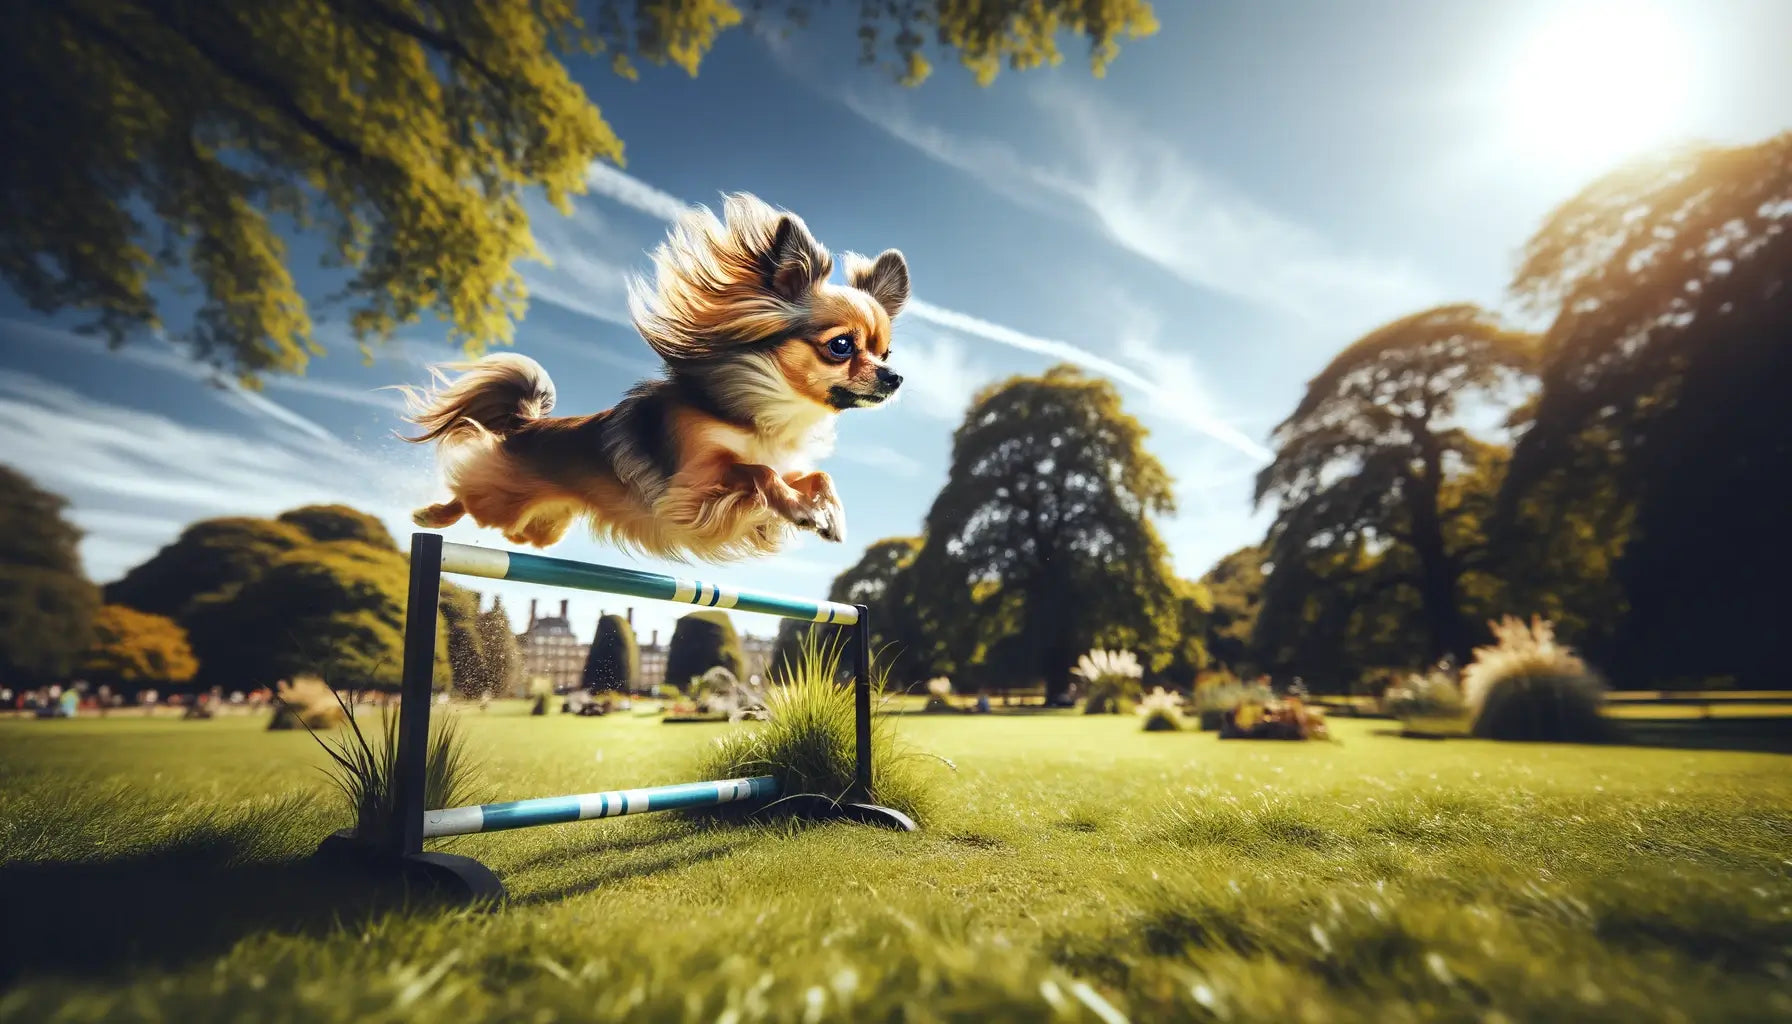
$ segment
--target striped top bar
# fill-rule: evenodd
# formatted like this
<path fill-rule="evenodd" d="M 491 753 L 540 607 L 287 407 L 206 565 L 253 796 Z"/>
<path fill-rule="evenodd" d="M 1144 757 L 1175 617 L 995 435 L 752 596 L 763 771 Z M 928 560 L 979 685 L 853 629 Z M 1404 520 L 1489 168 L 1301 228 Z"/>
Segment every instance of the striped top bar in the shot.
<path fill-rule="evenodd" d="M 441 571 L 445 573 L 595 591 L 709 607 L 754 612 L 814 622 L 847 625 L 858 622 L 858 610 L 850 605 L 774 595 L 741 592 L 721 585 L 629 569 L 447 542 L 443 544 Z"/>

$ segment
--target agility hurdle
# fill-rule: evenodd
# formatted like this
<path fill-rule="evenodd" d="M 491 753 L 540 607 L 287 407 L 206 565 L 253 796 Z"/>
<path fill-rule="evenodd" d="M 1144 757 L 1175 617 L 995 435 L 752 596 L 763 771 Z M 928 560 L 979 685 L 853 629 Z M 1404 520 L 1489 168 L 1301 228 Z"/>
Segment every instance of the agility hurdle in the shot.
<path fill-rule="evenodd" d="M 385 849 L 372 850 L 345 831 L 327 839 L 319 854 L 398 867 L 406 874 L 470 898 L 502 897 L 503 885 L 487 867 L 470 857 L 423 851 L 424 840 L 675 809 L 745 802 L 762 805 L 777 801 L 804 817 L 841 819 L 911 831 L 916 824 L 896 810 L 870 804 L 872 741 L 869 616 L 865 606 L 740 591 L 723 585 L 604 565 L 448 542 L 436 533 L 414 533 L 412 537 L 403 653 L 394 810 Z M 431 809 L 425 806 L 425 779 L 441 576 L 469 576 L 623 595 L 717 609 L 736 609 L 853 629 L 856 746 L 854 785 L 839 801 L 813 795 L 782 794 L 777 779 L 767 776 L 529 799 L 468 807 Z"/>

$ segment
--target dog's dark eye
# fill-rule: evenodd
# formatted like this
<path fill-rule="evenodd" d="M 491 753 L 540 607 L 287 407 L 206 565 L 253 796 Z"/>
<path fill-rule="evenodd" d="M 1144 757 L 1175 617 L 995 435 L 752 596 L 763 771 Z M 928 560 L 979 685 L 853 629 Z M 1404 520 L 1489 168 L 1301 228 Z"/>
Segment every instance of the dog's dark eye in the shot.
<path fill-rule="evenodd" d="M 841 335 L 829 340 L 826 345 L 827 354 L 837 360 L 846 360 L 854 354 L 855 344 L 853 337 L 849 335 Z"/>

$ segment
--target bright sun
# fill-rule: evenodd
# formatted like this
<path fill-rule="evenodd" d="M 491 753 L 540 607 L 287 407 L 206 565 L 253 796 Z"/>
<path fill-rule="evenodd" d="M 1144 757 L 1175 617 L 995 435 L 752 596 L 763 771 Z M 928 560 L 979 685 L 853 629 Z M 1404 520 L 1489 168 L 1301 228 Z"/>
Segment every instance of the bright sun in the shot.
<path fill-rule="evenodd" d="M 1690 77 L 1684 36 L 1668 17 L 1644 3 L 1631 0 L 1598 4 L 1560 14 L 1541 27 L 1527 43 L 1512 70 L 1505 101 L 1513 139 L 1528 158 L 1550 163 L 1578 166 L 1611 163 L 1668 140 L 1682 117 Z"/>

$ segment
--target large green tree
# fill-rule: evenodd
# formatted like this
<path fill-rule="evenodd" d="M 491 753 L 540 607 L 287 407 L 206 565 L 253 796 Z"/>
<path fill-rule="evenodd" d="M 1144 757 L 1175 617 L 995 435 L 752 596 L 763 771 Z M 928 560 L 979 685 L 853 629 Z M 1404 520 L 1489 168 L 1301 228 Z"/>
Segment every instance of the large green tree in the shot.
<path fill-rule="evenodd" d="M 926 540 L 913 565 L 915 595 L 942 670 L 963 671 L 995 652 L 1024 685 L 1043 681 L 1049 697 L 1063 694 L 1078 655 L 1094 645 L 1126 648 L 1167 661 L 1177 628 L 1176 580 L 1151 516 L 1174 510 L 1170 479 L 1160 462 L 1145 449 L 1146 429 L 1124 409 L 1112 383 L 1060 365 L 1039 376 L 1015 377 L 979 392 L 956 434 L 947 482 L 926 516 Z"/>
<path fill-rule="evenodd" d="M 0 465 L 0 679 L 16 685 L 54 681 L 71 671 L 92 642 L 94 618 L 100 606 L 99 592 L 85 577 L 77 550 L 82 532 L 65 517 L 66 499 L 38 487 L 33 481 L 9 467 Z"/>
<path fill-rule="evenodd" d="M 1489 457 L 1488 445 L 1464 427 L 1462 413 L 1469 403 L 1499 401 L 1531 362 L 1534 338 L 1503 327 L 1494 316 L 1472 305 L 1450 305 L 1414 314 L 1379 328 L 1347 347 L 1310 381 L 1298 408 L 1275 430 L 1276 458 L 1257 478 L 1256 501 L 1276 503 L 1276 517 L 1269 534 L 1269 560 L 1276 569 L 1268 578 L 1265 602 L 1293 606 L 1295 595 L 1277 598 L 1273 592 L 1284 587 L 1306 588 L 1308 571 L 1317 571 L 1316 555 L 1329 571 L 1355 572 L 1360 560 L 1353 551 L 1394 549 L 1377 559 L 1384 585 L 1416 588 L 1427 631 L 1429 658 L 1451 655 L 1466 664 L 1474 637 L 1463 610 L 1464 579 L 1487 553 L 1460 521 L 1483 505 L 1450 496 L 1454 480 Z M 1306 571 L 1285 573 L 1280 569 L 1297 564 Z"/>
<path fill-rule="evenodd" d="M 279 556 L 263 571 L 241 585 L 197 597 L 186 621 L 201 663 L 198 681 L 203 685 L 236 689 L 267 686 L 301 675 L 317 673 L 339 688 L 397 689 L 401 681 L 405 611 L 409 574 L 408 559 L 398 552 L 350 540 L 313 543 Z M 436 686 L 445 688 L 453 679 L 448 660 L 448 631 L 438 626 L 434 672 Z"/>
<path fill-rule="evenodd" d="M 174 620 L 186 630 L 200 666 L 197 682 L 236 690 L 267 685 L 298 674 L 323 672 L 343 686 L 396 687 L 402 664 L 402 639 L 408 583 L 408 556 L 397 549 L 388 531 L 376 518 L 344 505 L 298 507 L 276 518 L 230 517 L 200 521 L 106 589 L 107 601 Z M 469 663 L 450 664 L 456 638 L 465 639 L 464 608 L 447 585 L 440 603 L 436 679 L 443 686 Z"/>
<path fill-rule="evenodd" d="M 244 585 L 285 554 L 315 542 L 312 537 L 296 525 L 255 517 L 227 517 L 200 521 L 187 527 L 179 537 L 105 588 L 105 601 L 184 622 L 195 598 Z"/>
<path fill-rule="evenodd" d="M 337 272 L 351 330 L 364 349 L 426 313 L 438 314 L 470 349 L 509 341 L 527 298 L 515 263 L 536 253 L 524 199 L 537 190 L 563 211 L 595 160 L 622 163 L 623 145 L 568 67 L 566 58 L 601 53 L 617 77 L 633 80 L 638 62 L 675 64 L 692 75 L 721 32 L 743 22 L 743 11 L 727 0 L 292 0 L 275 5 L 249 0 L 25 0 L 0 6 L 0 72 L 14 101 L 0 158 L 0 277 L 40 311 L 78 310 L 116 342 L 165 316 L 154 283 L 180 275 L 196 281 L 202 298 L 190 325 L 177 329 L 204 359 L 251 382 L 266 372 L 298 372 L 319 352 L 308 305 L 294 284 L 282 227 L 290 224 L 321 245 L 324 263 Z M 1018 69 L 1056 61 L 1061 30 L 1087 37 L 1098 74 L 1125 40 L 1157 28 L 1145 0 L 904 0 L 859 6 L 866 58 L 893 51 L 906 82 L 926 78 L 928 43 L 954 52 L 986 83 L 1003 63 Z M 776 5 L 799 22 L 808 3 Z"/>
<path fill-rule="evenodd" d="M 1507 522 L 1554 477 L 1577 473 L 1590 459 L 1616 468 L 1621 493 L 1606 503 L 1614 515 L 1631 506 L 1630 540 L 1615 570 L 1630 608 L 1615 646 L 1623 654 L 1616 671 L 1628 686 L 1658 685 L 1722 675 L 1753 686 L 1783 685 L 1783 654 L 1777 642 L 1785 582 L 1792 577 L 1792 538 L 1786 531 L 1786 510 L 1792 507 L 1792 417 L 1785 402 L 1792 386 L 1792 137 L 1788 132 L 1748 147 L 1689 147 L 1631 164 L 1602 177 L 1554 211 L 1530 241 L 1513 284 L 1514 293 L 1554 319 L 1543 336 L 1540 395 L 1531 425 L 1517 446 L 1502 501 Z"/>

